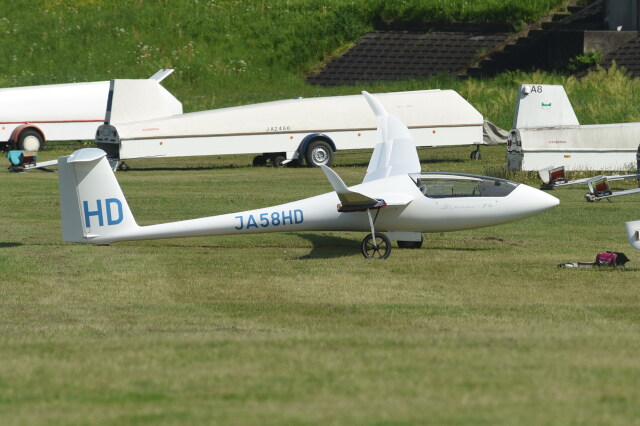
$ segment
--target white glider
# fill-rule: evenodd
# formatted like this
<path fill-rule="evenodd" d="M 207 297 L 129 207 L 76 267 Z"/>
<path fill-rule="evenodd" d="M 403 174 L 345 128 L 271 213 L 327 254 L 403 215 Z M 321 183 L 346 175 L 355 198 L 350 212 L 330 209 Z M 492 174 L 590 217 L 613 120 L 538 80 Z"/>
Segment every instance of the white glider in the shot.
<path fill-rule="evenodd" d="M 382 105 L 368 93 L 362 92 L 378 118 L 377 142 L 363 184 L 347 187 L 339 176 L 327 166 L 322 168 L 333 188 L 333 192 L 272 207 L 197 219 L 146 226 L 137 225 L 103 150 L 95 148 L 82 149 L 59 159 L 63 240 L 70 242 L 108 244 L 119 241 L 230 234 L 312 231 L 370 231 L 361 244 L 362 254 L 368 258 L 387 258 L 391 249 L 390 240 L 398 241 L 399 247 L 416 248 L 422 245 L 422 232 L 444 232 L 498 225 L 538 214 L 559 204 L 558 199 L 544 192 L 522 184 L 492 177 L 450 173 L 422 173 L 415 145 L 405 125 L 385 111 Z"/>

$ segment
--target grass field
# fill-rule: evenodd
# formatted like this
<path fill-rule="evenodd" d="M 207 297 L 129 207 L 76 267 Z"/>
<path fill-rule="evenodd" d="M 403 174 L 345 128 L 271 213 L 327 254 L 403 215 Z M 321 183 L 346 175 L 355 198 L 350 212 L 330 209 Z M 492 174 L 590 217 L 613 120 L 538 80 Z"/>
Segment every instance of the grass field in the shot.
<path fill-rule="evenodd" d="M 530 425 L 637 424 L 640 413 L 640 292 L 638 288 L 639 255 L 625 243 L 624 221 L 639 219 L 640 198 L 633 196 L 588 205 L 582 198 L 585 188 L 557 189 L 560 207 L 536 217 L 500 227 L 426 236 L 422 250 L 395 250 L 386 261 L 366 261 L 358 251 L 362 233 L 295 233 L 199 238 L 123 243 L 100 247 L 62 243 L 56 173 L 32 171 L 21 175 L 0 171 L 0 424 L 372 424 Z M 518 25 L 568 3 L 560 0 L 408 1 L 403 2 L 344 0 L 205 1 L 0 0 L 0 87 L 149 76 L 159 68 L 176 67 L 176 74 L 163 82 L 191 111 L 290 97 L 437 88 L 457 90 L 488 119 L 507 129 L 511 124 L 517 83 L 549 83 L 565 85 L 581 123 L 640 121 L 640 83 L 619 70 L 594 72 L 581 79 L 538 73 L 508 73 L 489 80 L 459 80 L 443 76 L 419 80 L 327 89 L 305 84 L 303 75 L 323 60 L 348 47 L 379 20 L 501 21 Z M 320 169 L 251 168 L 249 155 L 204 158 L 131 161 L 132 170 L 117 176 L 141 225 L 253 209 L 330 191 L 329 185 Z M 484 161 L 471 162 L 468 147 L 420 150 L 424 170 L 504 174 L 505 147 L 482 147 Z M 561 270 L 557 263 L 593 260 L 597 251 L 624 251 L 632 260 L 626 270 Z M 338 153 L 335 168 L 349 185 L 362 181 L 370 151 Z M 73 144 L 51 144 L 40 160 L 70 154 Z M 535 176 L 520 172 L 511 177 L 536 186 Z M 630 188 L 628 182 L 615 184 L 615 189 Z"/>
<path fill-rule="evenodd" d="M 0 424 L 490 424 L 634 424 L 640 416 L 640 332 L 640 292 L 638 288 L 638 255 L 626 244 L 623 222 L 638 218 L 639 199 L 634 196 L 593 204 L 582 201 L 583 188 L 556 190 L 560 207 L 528 220 L 492 228 L 428 236 L 421 250 L 395 250 L 387 261 L 366 261 L 359 252 L 360 233 L 297 233 L 134 242 L 98 247 L 61 243 L 56 173 L 31 171 L 25 174 L 3 174 L 0 201 L 3 220 L 0 253 Z M 139 223 L 144 224 L 236 211 L 288 201 L 331 190 L 319 169 L 250 168 L 250 157 L 232 156 L 189 160 L 132 160 L 133 171 L 117 174 Z M 466 148 L 420 150 L 424 169 L 480 172 L 499 169 L 504 163 L 504 147 L 483 148 L 483 161 L 471 162 Z M 592 260 L 598 251 L 624 251 L 632 260 L 626 270 L 563 270 L 555 267 L 560 262 Z M 349 185 L 361 181 L 369 152 L 339 153 L 336 169 Z M 50 149 L 44 156 L 54 157 L 65 152 Z"/>

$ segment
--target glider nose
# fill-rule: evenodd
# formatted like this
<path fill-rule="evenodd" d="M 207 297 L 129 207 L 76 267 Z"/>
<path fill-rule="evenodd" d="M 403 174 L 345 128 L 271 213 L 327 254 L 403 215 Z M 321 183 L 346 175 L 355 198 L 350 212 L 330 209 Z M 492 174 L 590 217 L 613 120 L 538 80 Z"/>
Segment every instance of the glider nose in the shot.
<path fill-rule="evenodd" d="M 519 193 L 519 197 L 522 203 L 521 205 L 532 215 L 540 213 L 552 208 L 558 206 L 560 202 L 559 199 L 543 191 L 523 184 L 518 186 Z"/>
<path fill-rule="evenodd" d="M 535 194 L 534 200 L 540 205 L 541 211 L 547 210 L 557 206 L 560 204 L 560 200 L 556 197 L 549 194 L 541 190 L 529 187 L 533 192 L 534 190 Z"/>

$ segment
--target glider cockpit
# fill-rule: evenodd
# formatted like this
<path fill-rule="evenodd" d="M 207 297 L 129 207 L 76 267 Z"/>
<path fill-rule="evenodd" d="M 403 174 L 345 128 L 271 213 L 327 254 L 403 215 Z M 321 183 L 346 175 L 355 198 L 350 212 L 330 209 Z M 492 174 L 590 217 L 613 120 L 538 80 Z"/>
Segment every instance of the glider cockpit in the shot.
<path fill-rule="evenodd" d="M 439 173 L 428 173 L 410 174 L 410 176 L 424 195 L 429 198 L 450 198 L 473 197 L 506 197 L 519 185 L 518 183 L 498 178 L 468 174 L 437 172 Z"/>

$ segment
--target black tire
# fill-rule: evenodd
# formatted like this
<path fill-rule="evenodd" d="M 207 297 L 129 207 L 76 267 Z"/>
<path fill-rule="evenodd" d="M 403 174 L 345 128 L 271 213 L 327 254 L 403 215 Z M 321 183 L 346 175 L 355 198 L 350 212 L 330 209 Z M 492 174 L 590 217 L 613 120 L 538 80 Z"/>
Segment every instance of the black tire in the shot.
<path fill-rule="evenodd" d="M 267 158 L 263 155 L 258 155 L 253 158 L 253 166 L 265 166 L 267 162 Z"/>
<path fill-rule="evenodd" d="M 320 165 L 324 165 L 329 167 L 332 165 L 333 157 L 333 151 L 330 145 L 326 142 L 322 140 L 317 140 L 310 143 L 307 148 L 305 154 L 305 158 L 306 162 L 309 167 L 319 167 Z"/>
<path fill-rule="evenodd" d="M 477 150 L 472 151 L 470 155 L 470 159 L 473 160 L 480 160 L 482 159 L 480 150 L 479 149 L 475 149 Z"/>
<path fill-rule="evenodd" d="M 272 164 L 277 168 L 282 168 L 286 166 L 286 164 L 282 163 L 286 160 L 285 156 L 278 154 L 271 157 Z"/>
<path fill-rule="evenodd" d="M 374 245 L 373 238 L 372 234 L 368 234 L 363 240 L 361 244 L 361 251 L 364 257 L 368 259 L 384 259 L 388 258 L 391 252 L 391 243 L 388 237 L 384 234 L 380 233 L 375 233 L 375 241 L 377 246 Z"/>
<path fill-rule="evenodd" d="M 19 134 L 17 143 L 17 147 L 19 150 L 32 151 L 41 151 L 44 147 L 44 139 L 40 133 L 32 129 L 26 129 Z"/>
<path fill-rule="evenodd" d="M 118 165 L 117 170 L 124 172 L 129 171 L 130 169 L 130 167 L 123 161 Z"/>
<path fill-rule="evenodd" d="M 423 238 L 422 236 L 420 241 L 397 241 L 397 244 L 399 248 L 406 249 L 418 249 L 422 247 L 423 242 Z"/>

